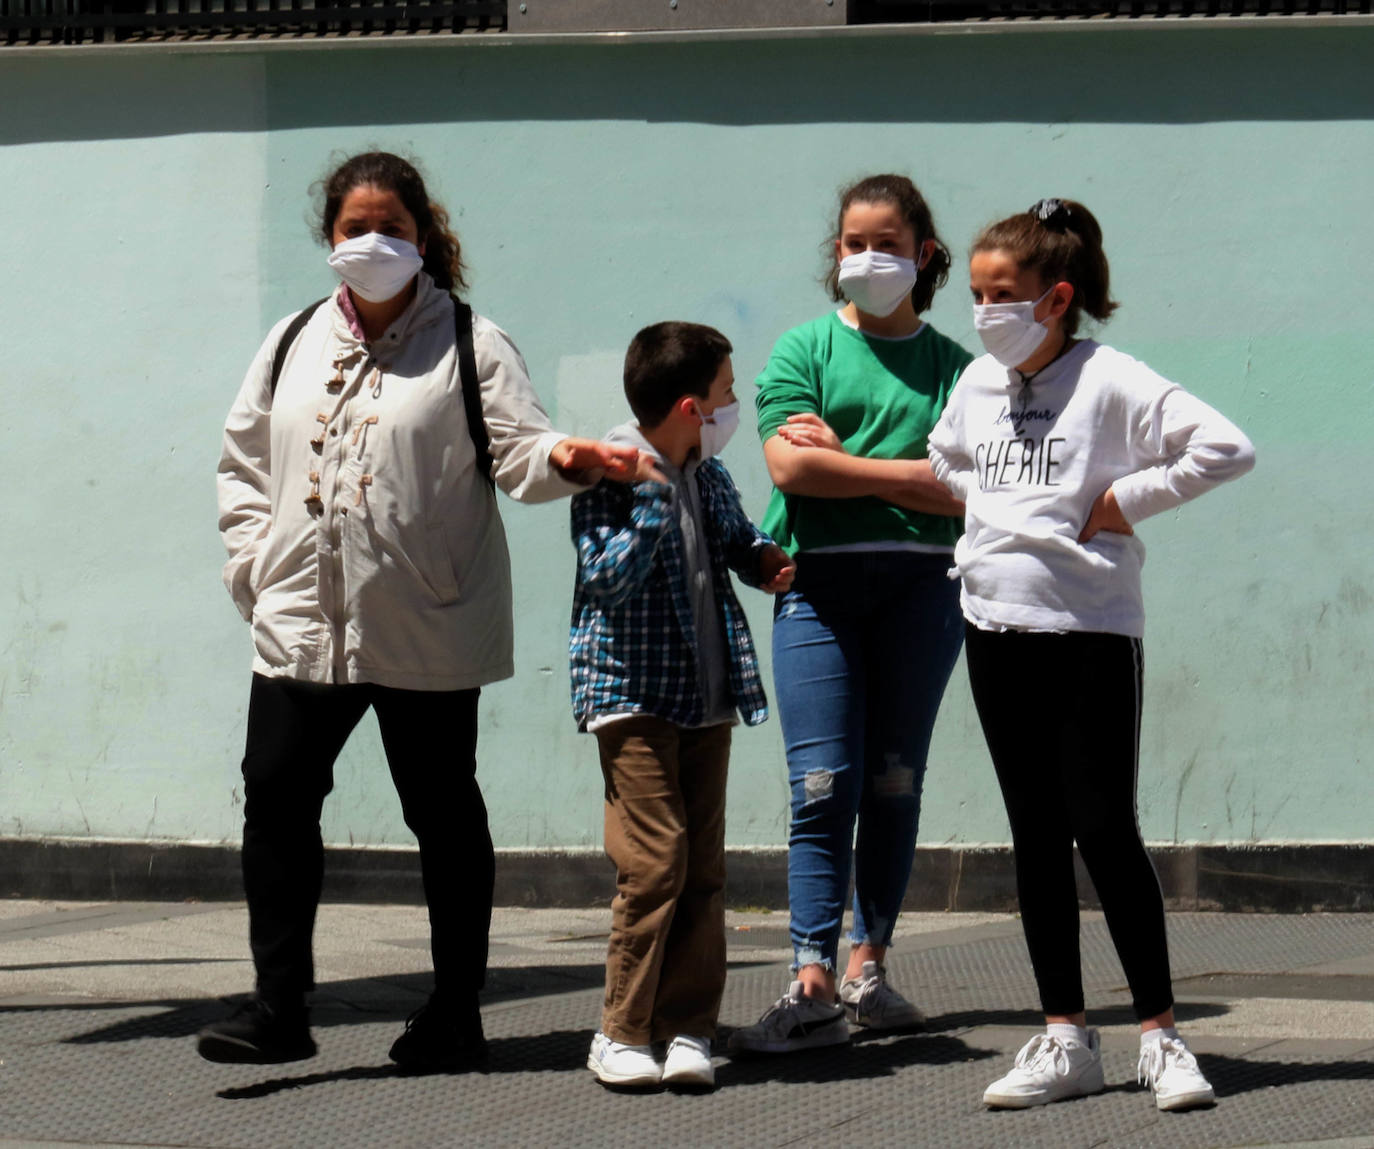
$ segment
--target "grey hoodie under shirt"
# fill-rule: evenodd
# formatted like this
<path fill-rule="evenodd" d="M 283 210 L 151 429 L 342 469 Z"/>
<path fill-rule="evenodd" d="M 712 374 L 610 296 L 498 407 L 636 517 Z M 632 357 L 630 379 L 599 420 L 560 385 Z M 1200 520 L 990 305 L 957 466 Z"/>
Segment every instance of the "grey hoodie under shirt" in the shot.
<path fill-rule="evenodd" d="M 700 462 L 700 456 L 694 452 L 679 469 L 666 459 L 643 435 L 637 424 L 631 422 L 615 427 L 605 437 L 607 442 L 632 445 L 655 456 L 658 469 L 668 478 L 673 490 L 672 502 L 681 536 L 684 571 L 697 639 L 695 647 L 699 680 L 703 697 L 702 727 L 735 721 L 729 684 L 727 644 L 714 590 L 707 534 L 695 472 Z M 614 717 L 626 715 L 598 715 L 587 727 L 592 730 Z"/>

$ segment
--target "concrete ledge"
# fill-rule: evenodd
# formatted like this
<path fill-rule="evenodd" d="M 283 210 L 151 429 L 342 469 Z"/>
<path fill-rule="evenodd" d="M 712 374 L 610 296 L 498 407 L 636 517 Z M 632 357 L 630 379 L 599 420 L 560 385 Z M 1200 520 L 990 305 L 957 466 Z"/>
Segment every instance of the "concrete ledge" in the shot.
<path fill-rule="evenodd" d="M 650 0 L 519 0 L 509 6 L 508 26 L 511 33 L 676 31 L 735 28 L 776 28 L 845 25 L 849 18 L 850 0 L 659 0 L 655 3 Z"/>
<path fill-rule="evenodd" d="M 1212 845 L 1151 848 L 1169 909 L 1254 911 L 1290 913 L 1374 910 L 1374 845 Z M 242 894 L 238 848 L 231 846 L 0 838 L 0 896 L 60 900 L 241 900 Z M 1010 847 L 965 848 L 919 847 L 904 907 L 909 910 L 1003 912 L 1016 910 L 1014 864 Z M 613 872 L 607 860 L 595 852 L 500 851 L 497 858 L 496 905 L 538 907 L 569 907 L 605 904 L 613 892 Z M 327 850 L 324 900 L 333 902 L 418 904 L 422 900 L 417 851 L 399 848 L 363 849 L 336 847 Z M 729 851 L 727 901 L 732 907 L 781 909 L 787 906 L 785 849 Z M 1098 905 L 1091 883 L 1079 861 L 1079 887 L 1084 907 Z"/>

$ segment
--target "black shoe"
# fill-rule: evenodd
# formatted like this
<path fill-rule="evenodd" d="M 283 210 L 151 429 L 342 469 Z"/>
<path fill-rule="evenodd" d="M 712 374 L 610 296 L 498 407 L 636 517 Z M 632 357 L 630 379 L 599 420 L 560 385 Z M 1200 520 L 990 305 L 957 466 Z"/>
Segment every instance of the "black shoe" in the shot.
<path fill-rule="evenodd" d="M 415 1073 L 457 1073 L 486 1070 L 488 1063 L 488 1050 L 475 1002 L 467 1011 L 458 1011 L 440 1004 L 432 996 L 430 1001 L 409 1016 L 404 1032 L 391 1047 L 389 1057 L 404 1070 Z"/>
<path fill-rule="evenodd" d="M 309 1032 L 308 1012 L 303 1005 L 292 1009 L 274 1007 L 255 997 L 238 1007 L 227 1020 L 204 1027 L 198 1034 L 197 1051 L 206 1060 L 219 1063 L 272 1064 L 306 1059 L 315 1056 L 317 1048 Z"/>

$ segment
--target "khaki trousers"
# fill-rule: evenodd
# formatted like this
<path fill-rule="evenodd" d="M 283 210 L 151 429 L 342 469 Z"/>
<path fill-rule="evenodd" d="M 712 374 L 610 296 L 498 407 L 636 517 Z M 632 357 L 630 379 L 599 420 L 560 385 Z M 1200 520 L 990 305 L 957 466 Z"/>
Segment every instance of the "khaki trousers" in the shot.
<path fill-rule="evenodd" d="M 682 1035 L 713 1038 L 726 975 L 724 923 L 724 810 L 731 723 L 690 730 L 656 717 L 640 715 L 615 721 L 596 732 L 605 784 L 605 851 L 618 870 L 608 955 L 602 1031 L 617 1041 L 638 1046 Z"/>

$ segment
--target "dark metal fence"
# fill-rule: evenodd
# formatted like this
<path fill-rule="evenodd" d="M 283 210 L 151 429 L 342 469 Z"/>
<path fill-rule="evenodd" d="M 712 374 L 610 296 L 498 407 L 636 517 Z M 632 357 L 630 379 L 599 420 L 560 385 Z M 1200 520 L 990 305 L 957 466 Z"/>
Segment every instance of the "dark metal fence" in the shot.
<path fill-rule="evenodd" d="M 849 23 L 885 23 L 1106 18 L 1143 19 L 1206 17 L 1334 15 L 1371 14 L 1371 0 L 918 0 L 855 0 L 851 7 Z"/>
<path fill-rule="evenodd" d="M 557 13 L 554 23 L 560 31 L 612 29 L 618 27 L 712 27 L 712 0 L 643 0 L 618 0 L 544 0 L 526 5 L 518 0 L 0 0 L 0 47 L 69 44 L 379 37 L 536 30 L 535 14 Z M 825 8 L 830 23 L 866 24 L 1096 19 L 1146 20 L 1160 18 L 1371 14 L 1373 0 L 836 0 Z M 774 0 L 732 0 L 730 25 L 737 26 L 752 4 L 774 27 L 793 20 Z M 812 7 L 802 4 L 792 9 L 797 24 L 813 23 Z M 636 22 L 616 24 L 616 13 L 635 12 Z M 509 23 L 512 6 L 519 6 L 514 27 Z M 657 13 L 645 24 L 646 11 Z"/>
<path fill-rule="evenodd" d="M 505 30 L 507 0 L 0 0 L 0 45 L 154 42 L 166 41 L 377 36 L 408 36 Z"/>

